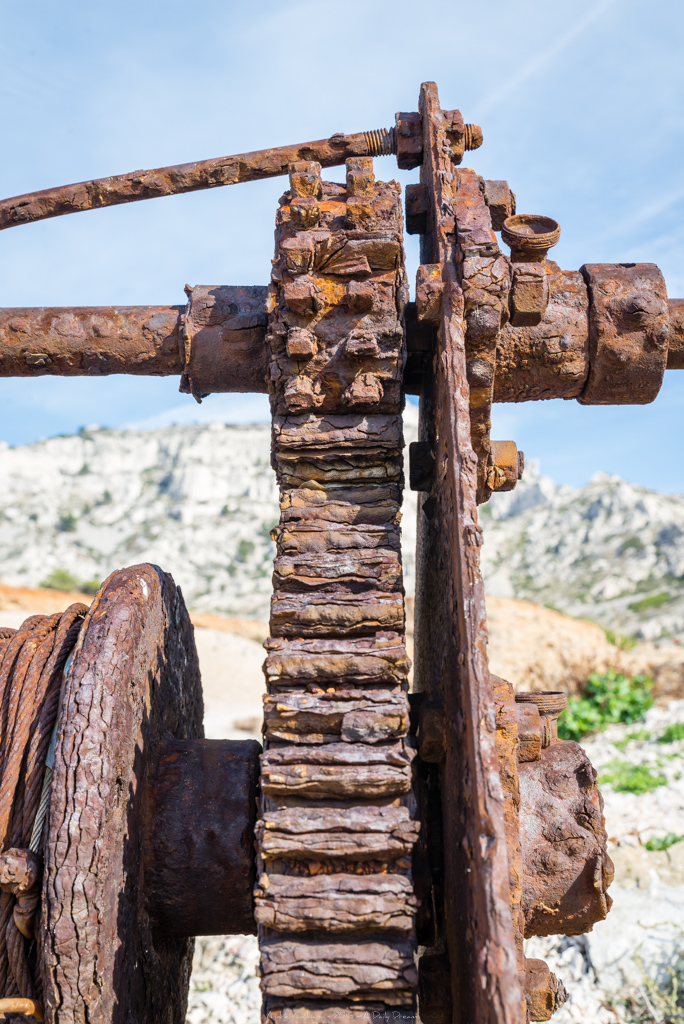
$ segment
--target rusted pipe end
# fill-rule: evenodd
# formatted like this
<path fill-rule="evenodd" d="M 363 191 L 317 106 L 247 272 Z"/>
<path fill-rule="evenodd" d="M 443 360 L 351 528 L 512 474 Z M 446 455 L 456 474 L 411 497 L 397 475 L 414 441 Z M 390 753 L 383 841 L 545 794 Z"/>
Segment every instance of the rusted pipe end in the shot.
<path fill-rule="evenodd" d="M 511 257 L 513 262 L 520 263 L 528 262 L 537 263 L 542 263 L 546 257 L 548 250 L 559 242 L 561 231 L 560 225 L 552 218 L 540 215 L 524 214 L 516 214 L 505 219 L 502 228 L 502 241 L 511 248 Z"/>

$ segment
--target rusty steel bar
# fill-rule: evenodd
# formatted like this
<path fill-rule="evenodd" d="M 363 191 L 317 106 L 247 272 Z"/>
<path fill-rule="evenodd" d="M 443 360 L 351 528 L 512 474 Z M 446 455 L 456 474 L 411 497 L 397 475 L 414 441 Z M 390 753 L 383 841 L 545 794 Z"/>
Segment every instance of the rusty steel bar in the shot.
<path fill-rule="evenodd" d="M 29 377 L 45 375 L 94 376 L 113 374 L 156 375 L 180 375 L 185 369 L 184 342 L 180 334 L 191 303 L 186 306 L 0 308 L 0 377 Z M 194 333 L 191 355 L 192 369 L 204 393 L 224 391 L 266 393 L 265 314 L 261 314 L 266 288 L 223 287 L 190 289 L 217 298 L 209 313 L 206 300 L 195 319 L 206 322 Z M 422 373 L 431 360 L 432 337 L 429 330 L 415 319 L 415 303 L 408 303 L 406 325 L 409 358 L 404 379 L 406 393 L 419 395 Z M 522 362 L 519 368 L 509 362 L 508 367 L 496 365 L 494 399 L 505 390 L 505 401 L 533 400 L 537 397 Z M 670 330 L 667 369 L 684 369 L 684 299 L 669 299 Z M 553 395 L 553 379 L 542 397 L 566 397 L 560 390 L 567 378 L 558 376 L 559 395 Z M 587 357 L 579 377 L 578 392 L 589 371 Z"/>
<path fill-rule="evenodd" d="M 122 374 L 167 376 L 190 372 L 196 393 L 229 392 L 266 393 L 267 355 L 264 339 L 266 287 L 210 287 L 187 288 L 190 300 L 186 306 L 0 308 L 0 377 L 67 376 L 95 376 Z"/>
<path fill-rule="evenodd" d="M 324 167 L 344 164 L 348 157 L 389 155 L 396 152 L 395 128 L 350 134 L 337 133 L 326 139 L 276 148 L 147 170 L 141 170 L 44 190 L 0 201 L 0 230 L 17 225 L 82 211 L 267 178 L 287 174 L 289 164 L 301 161 L 316 161 Z"/>
<path fill-rule="evenodd" d="M 140 306 L 134 307 L 13 308 L 0 309 L 0 375 L 22 377 L 44 375 L 76 376 L 120 373 L 164 376 L 183 372 L 183 359 L 180 344 L 180 323 L 185 306 Z"/>

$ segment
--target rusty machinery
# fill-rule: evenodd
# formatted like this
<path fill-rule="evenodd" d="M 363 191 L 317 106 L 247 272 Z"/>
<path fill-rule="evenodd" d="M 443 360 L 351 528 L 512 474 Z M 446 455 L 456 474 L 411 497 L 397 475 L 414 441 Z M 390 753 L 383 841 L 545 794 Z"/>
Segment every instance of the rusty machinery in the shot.
<path fill-rule="evenodd" d="M 1 633 L 2 737 L 0 927 L 5 929 L 4 1008 L 59 1022 L 183 1022 L 193 935 L 259 933 L 264 1014 L 275 1024 L 414 1018 L 417 1003 L 423 1024 L 512 1024 L 549 1019 L 565 991 L 543 962 L 524 958 L 524 936 L 582 933 L 607 914 L 612 873 L 595 773 L 579 745 L 556 738 L 563 694 L 521 693 L 489 672 L 477 505 L 519 480 L 524 462 L 513 441 L 490 441 L 491 403 L 574 397 L 584 404 L 644 404 L 656 398 L 666 368 L 684 368 L 684 302 L 668 299 L 660 270 L 649 264 L 588 265 L 564 272 L 546 255 L 561 233 L 555 220 L 515 213 L 515 198 L 505 181 L 486 181 L 461 165 L 464 153 L 482 144 L 481 130 L 440 105 L 435 84 L 422 86 L 418 112 L 397 114 L 395 128 L 72 185 L 0 202 L 0 228 L 107 205 L 289 173 L 277 215 L 275 257 L 269 286 L 189 288 L 186 306 L 0 310 L 0 375 L 181 374 L 181 390 L 200 398 L 214 392 L 267 392 L 271 399 L 273 460 L 281 495 L 264 702 L 264 743 L 203 740 L 201 688 L 192 632 L 179 590 L 161 570 L 145 564 L 112 574 L 89 609 L 75 608 L 50 626 L 55 654 L 32 671 L 48 630 L 41 618 Z M 414 685 L 409 694 L 399 527 L 403 479 L 402 409 L 406 393 L 420 395 L 420 431 L 409 458 L 410 485 L 419 491 Z M 406 189 L 406 229 L 422 236 L 415 302 L 408 302 L 400 186 L 374 180 L 372 157 L 391 154 L 421 179 Z M 40 832 L 27 808 L 50 736 Z M 322 181 L 321 167 L 347 164 L 344 184 Z M 29 723 L 20 736 L 11 723 L 23 713 Z"/>

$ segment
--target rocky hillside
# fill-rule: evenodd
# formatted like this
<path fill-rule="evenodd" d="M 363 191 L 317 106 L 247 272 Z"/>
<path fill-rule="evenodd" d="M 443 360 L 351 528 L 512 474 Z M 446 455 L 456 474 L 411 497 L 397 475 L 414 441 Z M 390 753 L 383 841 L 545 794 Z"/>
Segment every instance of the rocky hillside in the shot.
<path fill-rule="evenodd" d="M 72 590 L 93 587 L 115 568 L 147 559 L 174 573 L 193 611 L 267 618 L 273 545 L 268 534 L 278 517 L 277 490 L 270 464 L 269 425 L 229 426 L 218 424 L 177 426 L 149 432 L 95 429 L 18 448 L 0 447 L 0 580 L 16 586 L 50 585 Z M 651 493 L 614 477 L 600 476 L 582 489 L 558 487 L 531 467 L 515 492 L 495 496 L 480 512 L 484 530 L 483 565 L 490 594 L 522 598 L 596 621 L 617 633 L 652 640 L 667 636 L 684 638 L 684 498 Z M 404 518 L 404 559 L 407 593 L 412 593 L 415 537 L 415 494 L 408 493 Z M 408 407 L 405 424 L 407 441 L 415 437 L 416 409 Z"/>
<path fill-rule="evenodd" d="M 651 640 L 667 637 L 684 638 L 684 497 L 659 494 L 628 483 L 615 476 L 597 475 L 583 488 L 558 487 L 548 478 L 540 477 L 534 464 L 513 493 L 496 495 L 480 515 L 486 540 L 483 550 L 483 567 L 488 591 L 496 595 L 522 598 L 555 608 L 569 615 L 594 619 L 605 628 L 628 637 Z"/>

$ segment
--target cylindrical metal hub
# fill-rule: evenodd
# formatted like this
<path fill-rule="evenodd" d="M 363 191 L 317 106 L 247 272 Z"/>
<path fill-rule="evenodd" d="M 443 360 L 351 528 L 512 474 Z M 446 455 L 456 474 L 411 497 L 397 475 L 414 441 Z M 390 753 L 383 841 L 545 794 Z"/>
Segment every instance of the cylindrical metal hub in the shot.
<path fill-rule="evenodd" d="M 171 740 L 165 746 L 149 781 L 144 870 L 144 888 L 150 914 L 156 930 L 168 937 L 179 937 L 218 934 L 256 934 L 252 899 L 255 877 L 254 832 L 260 744 L 254 740 Z"/>

